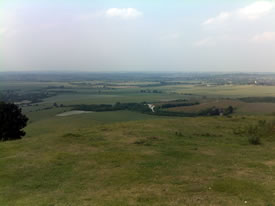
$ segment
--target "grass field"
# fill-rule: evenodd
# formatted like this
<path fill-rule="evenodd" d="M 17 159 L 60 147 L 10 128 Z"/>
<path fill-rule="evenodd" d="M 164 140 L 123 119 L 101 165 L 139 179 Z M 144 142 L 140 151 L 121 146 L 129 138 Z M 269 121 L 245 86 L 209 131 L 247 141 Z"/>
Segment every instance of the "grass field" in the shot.
<path fill-rule="evenodd" d="M 275 88 L 274 86 L 270 86 L 248 85 L 218 85 L 207 86 L 193 85 L 185 86 L 180 85 L 178 86 L 166 86 L 165 90 L 168 91 L 175 91 L 178 93 L 184 94 L 186 93 L 190 93 L 198 95 L 213 97 L 230 97 L 234 98 L 252 96 L 275 96 Z"/>
<path fill-rule="evenodd" d="M 241 85 L 223 85 L 219 86 L 200 84 L 198 80 L 194 80 L 194 85 L 182 80 L 179 85 L 159 84 L 151 79 L 147 81 L 126 80 L 120 81 L 95 80 L 91 81 L 8 81 L 0 82 L 0 91 L 13 90 L 23 94 L 46 92 L 55 94 L 39 102 L 22 106 L 23 112 L 31 119 L 25 130 L 27 135 L 20 141 L 0 142 L 0 206 L 114 206 L 166 206 L 186 205 L 190 206 L 203 205 L 207 206 L 232 205 L 270 206 L 275 205 L 275 140 L 274 129 L 269 133 L 261 135 L 261 145 L 253 145 L 248 142 L 250 136 L 236 131 L 242 131 L 262 120 L 274 120 L 275 103 L 265 102 L 246 103 L 236 98 L 245 97 L 275 96 L 275 86 Z M 232 105 L 236 110 L 231 117 L 200 117 L 192 118 L 156 116 L 130 111 L 93 112 L 67 116 L 56 116 L 65 112 L 69 112 L 74 108 L 66 106 L 76 104 L 113 104 L 117 102 L 126 103 L 139 103 L 144 101 L 158 105 L 169 103 L 190 102 L 199 101 L 198 105 L 168 108 L 169 111 L 180 112 L 195 112 L 212 107 L 225 108 Z M 61 107 L 54 107 L 53 103 L 65 105 Z"/>
<path fill-rule="evenodd" d="M 246 200 L 249 205 L 275 205 L 275 158 L 275 135 L 264 137 L 262 145 L 258 146 L 249 145 L 246 136 L 234 135 L 233 130 L 239 127 L 254 123 L 267 117 L 241 117 L 225 118 L 221 117 L 213 118 L 175 118 L 135 121 L 111 121 L 103 123 L 93 120 L 92 114 L 63 117 L 53 117 L 31 123 L 27 128 L 27 135 L 23 140 L 0 143 L 0 178 L 0 205 L 126 205 L 243 205 Z M 181 132 L 181 137 L 175 134 Z"/>

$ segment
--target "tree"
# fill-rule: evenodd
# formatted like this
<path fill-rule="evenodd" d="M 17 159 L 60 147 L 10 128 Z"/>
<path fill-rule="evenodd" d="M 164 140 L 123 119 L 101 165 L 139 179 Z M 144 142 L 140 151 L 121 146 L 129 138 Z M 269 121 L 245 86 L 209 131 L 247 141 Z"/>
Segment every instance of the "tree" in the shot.
<path fill-rule="evenodd" d="M 0 102 L 0 141 L 3 141 L 21 139 L 25 134 L 25 132 L 21 130 L 27 125 L 28 118 L 24 115 L 22 113 L 21 109 L 16 105 L 12 103 L 8 103 Z"/>
<path fill-rule="evenodd" d="M 234 112 L 234 108 L 232 106 L 228 106 L 230 107 L 226 108 L 225 113 L 225 115 L 228 115 L 233 113 Z"/>

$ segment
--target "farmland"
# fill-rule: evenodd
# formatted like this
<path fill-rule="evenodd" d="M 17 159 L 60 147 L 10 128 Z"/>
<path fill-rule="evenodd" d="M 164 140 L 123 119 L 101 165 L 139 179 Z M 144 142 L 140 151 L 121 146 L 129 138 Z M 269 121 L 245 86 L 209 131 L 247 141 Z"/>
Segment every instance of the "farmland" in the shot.
<path fill-rule="evenodd" d="M 248 127 L 257 125 L 262 122 L 273 122 L 275 109 L 273 98 L 275 94 L 275 87 L 272 83 L 272 75 L 268 75 L 267 83 L 265 83 L 266 74 L 243 75 L 213 75 L 203 74 L 199 75 L 185 74 L 178 75 L 166 74 L 100 74 L 72 75 L 68 74 L 58 75 L 25 75 L 0 74 L 0 88 L 1 100 L 14 100 L 29 118 L 29 125 L 25 128 L 26 136 L 20 140 L 0 143 L 0 205 L 10 206 L 49 205 L 96 205 L 100 206 L 143 205 L 275 205 L 275 136 L 273 127 L 260 135 L 261 143 L 254 146 L 249 140 L 251 134 L 246 132 Z M 110 111 L 86 111 L 80 114 L 72 112 L 76 104 L 97 107 L 101 105 L 127 105 L 131 103 L 143 105 L 153 104 L 168 115 L 161 115 L 127 108 Z M 194 117 L 184 117 L 176 115 L 180 113 L 197 114 L 201 111 L 211 108 L 225 109 L 231 105 L 235 111 L 228 115 L 198 115 Z M 74 115 L 59 115 L 67 112 Z M 254 79 L 262 83 L 256 85 Z M 161 108 L 167 104 L 172 107 Z"/>

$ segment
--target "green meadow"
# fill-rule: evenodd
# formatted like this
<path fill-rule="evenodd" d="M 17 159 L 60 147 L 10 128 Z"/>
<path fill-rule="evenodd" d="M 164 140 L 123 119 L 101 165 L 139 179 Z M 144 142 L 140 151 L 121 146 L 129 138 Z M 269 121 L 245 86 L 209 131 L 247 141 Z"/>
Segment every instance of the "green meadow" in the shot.
<path fill-rule="evenodd" d="M 274 127 L 259 135 L 260 143 L 254 146 L 249 140 L 251 134 L 244 132 L 250 127 L 264 121 L 271 122 L 274 118 L 273 102 L 243 102 L 238 98 L 245 97 L 275 96 L 274 86 L 240 85 L 206 86 L 202 84 L 157 85 L 156 80 L 108 81 L 103 80 L 38 82 L 39 81 L 0 81 L 1 90 L 18 90 L 18 93 L 28 95 L 33 92 L 48 94 L 39 102 L 20 105 L 23 111 L 29 118 L 29 125 L 25 128 L 26 136 L 16 141 L 0 142 L 0 206 L 75 206 L 145 206 L 150 205 L 159 206 L 190 205 L 233 205 L 270 206 L 275 205 L 275 132 Z M 199 105 L 169 108 L 174 111 L 198 111 L 212 106 L 225 107 L 232 105 L 236 111 L 229 116 L 181 117 L 152 115 L 128 110 L 96 112 L 63 116 L 56 115 L 73 110 L 73 104 L 113 104 L 117 102 L 145 102 L 153 104 L 162 104 L 184 99 L 188 101 L 198 101 Z M 65 106 L 53 106 L 54 103 Z"/>
<path fill-rule="evenodd" d="M 33 122 L 26 128 L 27 136 L 22 140 L 1 143 L 0 149 L 1 160 L 0 205 L 126 205 L 243 205 L 246 200 L 251 205 L 271 205 L 275 203 L 275 171 L 275 138 L 273 134 L 263 137 L 261 145 L 250 145 L 247 140 L 247 136 L 236 135 L 233 131 L 243 125 L 253 124 L 267 117 L 255 117 L 235 116 L 231 118 L 223 117 L 181 118 L 153 118 L 130 113 L 113 113 L 102 113 L 101 116 L 93 117 L 94 113 L 64 117 L 52 117 Z M 116 115 L 120 118 L 111 117 Z"/>

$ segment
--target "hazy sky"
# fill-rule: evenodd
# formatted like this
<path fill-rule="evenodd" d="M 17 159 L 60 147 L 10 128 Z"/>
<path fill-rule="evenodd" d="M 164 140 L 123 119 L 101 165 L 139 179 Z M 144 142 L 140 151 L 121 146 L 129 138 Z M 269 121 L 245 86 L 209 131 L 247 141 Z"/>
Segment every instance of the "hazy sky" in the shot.
<path fill-rule="evenodd" d="M 183 72 L 218 71 L 223 72 L 232 71 L 275 72 L 275 0 L 258 1 L 242 0 L 121 0 L 0 0 L 0 71 L 46 70 L 65 71 L 151 71 L 156 72 L 179 71 Z"/>

